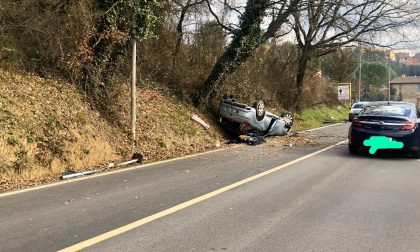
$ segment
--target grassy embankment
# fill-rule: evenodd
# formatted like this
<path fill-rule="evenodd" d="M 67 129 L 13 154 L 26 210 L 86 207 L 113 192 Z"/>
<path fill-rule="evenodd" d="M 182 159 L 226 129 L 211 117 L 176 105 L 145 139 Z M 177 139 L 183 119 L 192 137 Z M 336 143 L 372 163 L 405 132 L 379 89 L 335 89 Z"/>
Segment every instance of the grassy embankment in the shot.
<path fill-rule="evenodd" d="M 295 124 L 293 128 L 294 131 L 300 131 L 323 126 L 329 124 L 338 122 L 342 122 L 348 120 L 348 114 L 349 110 L 345 107 L 341 106 L 334 108 L 311 108 L 304 110 L 300 115 L 295 115 L 296 119 Z"/>

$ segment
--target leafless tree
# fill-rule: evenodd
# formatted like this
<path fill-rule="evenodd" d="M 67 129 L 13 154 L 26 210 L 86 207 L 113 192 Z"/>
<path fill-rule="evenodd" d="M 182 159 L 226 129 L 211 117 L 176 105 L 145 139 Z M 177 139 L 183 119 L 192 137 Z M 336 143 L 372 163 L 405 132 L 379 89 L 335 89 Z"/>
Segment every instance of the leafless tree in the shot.
<path fill-rule="evenodd" d="M 373 45 L 388 46 L 387 42 L 381 41 L 378 37 L 386 35 L 390 36 L 394 36 L 399 29 L 406 27 L 416 22 L 419 16 L 419 7 L 415 0 L 309 0 L 304 2 L 304 11 L 293 13 L 292 27 L 296 37 L 299 49 L 299 60 L 298 69 L 296 77 L 295 97 L 294 108 L 298 111 L 302 109 L 301 104 L 304 78 L 308 62 L 315 57 L 317 57 L 331 53 L 344 46 L 357 42 Z"/>
<path fill-rule="evenodd" d="M 281 33 L 281 29 L 288 19 L 291 14 L 298 11 L 302 0 L 282 0 L 278 1 L 270 0 L 247 0 L 245 7 L 233 7 L 226 1 L 223 2 L 224 6 L 238 15 L 240 21 L 238 26 L 226 24 L 219 18 L 212 7 L 215 2 L 211 0 L 206 0 L 209 10 L 220 25 L 232 34 L 232 39 L 225 51 L 215 64 L 210 74 L 204 83 L 195 100 L 196 104 L 209 110 L 209 102 L 214 95 L 216 90 L 219 88 L 227 76 L 233 73 L 250 55 L 255 49 L 270 38 L 275 37 L 280 37 L 288 32 Z M 267 21 L 268 16 L 272 17 L 267 25 L 263 25 L 263 21 Z"/>
<path fill-rule="evenodd" d="M 204 0 L 172 0 L 172 1 L 179 9 L 179 16 L 176 27 L 176 44 L 174 54 L 174 56 L 175 60 L 179 53 L 184 33 L 184 22 L 188 13 L 192 8 L 200 5 L 204 3 L 206 1 Z"/>

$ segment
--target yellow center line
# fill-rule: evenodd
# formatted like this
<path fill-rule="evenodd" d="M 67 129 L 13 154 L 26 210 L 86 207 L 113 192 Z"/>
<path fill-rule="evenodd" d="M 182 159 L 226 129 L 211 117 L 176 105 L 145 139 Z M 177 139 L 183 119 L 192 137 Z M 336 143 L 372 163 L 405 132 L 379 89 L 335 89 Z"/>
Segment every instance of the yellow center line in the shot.
<path fill-rule="evenodd" d="M 208 199 L 245 184 L 285 168 L 299 162 L 326 151 L 339 145 L 348 142 L 346 140 L 327 147 L 299 158 L 291 161 L 287 163 L 255 175 L 232 184 L 203 195 L 180 204 L 144 218 L 128 224 L 105 233 L 94 237 L 71 246 L 60 250 L 60 252 L 69 251 L 78 251 L 103 241 L 124 233 L 139 227 L 145 224 L 161 218 L 186 208 Z"/>

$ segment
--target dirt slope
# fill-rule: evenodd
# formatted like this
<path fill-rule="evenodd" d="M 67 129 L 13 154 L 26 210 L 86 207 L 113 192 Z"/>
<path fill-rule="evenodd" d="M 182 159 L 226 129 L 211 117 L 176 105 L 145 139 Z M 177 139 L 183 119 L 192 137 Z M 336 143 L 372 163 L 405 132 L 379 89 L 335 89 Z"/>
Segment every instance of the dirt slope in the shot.
<path fill-rule="evenodd" d="M 117 99 L 119 117 L 121 121 L 111 123 L 103 118 L 85 102 L 82 95 L 71 85 L 63 81 L 41 78 L 28 73 L 19 73 L 0 70 L 0 190 L 25 187 L 56 180 L 64 170 L 81 170 L 129 159 L 132 153 L 131 145 L 128 140 L 129 108 L 128 89 L 123 89 Z M 202 126 L 191 120 L 191 114 L 197 112 L 183 104 L 172 101 L 158 91 L 151 89 L 139 89 L 138 94 L 138 101 L 137 147 L 135 151 L 144 154 L 145 162 L 193 153 L 214 148 L 217 141 L 223 142 L 223 136 L 214 124 L 209 131 L 204 130 Z M 211 121 L 200 115 L 205 121 Z"/>

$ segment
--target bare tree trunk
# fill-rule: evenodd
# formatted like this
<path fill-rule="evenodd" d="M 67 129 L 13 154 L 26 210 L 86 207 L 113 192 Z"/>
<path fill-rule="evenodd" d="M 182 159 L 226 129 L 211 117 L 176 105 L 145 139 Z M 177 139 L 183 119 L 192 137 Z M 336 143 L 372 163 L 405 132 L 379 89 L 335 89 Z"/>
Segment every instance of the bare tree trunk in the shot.
<path fill-rule="evenodd" d="M 191 0 L 189 0 L 188 2 L 187 0 L 186 6 L 182 8 L 179 20 L 177 24 L 176 33 L 176 44 L 174 53 L 173 66 L 175 66 L 180 50 L 183 36 L 183 23 L 185 19 L 185 16 L 190 5 Z"/>
<path fill-rule="evenodd" d="M 206 80 L 194 99 L 194 103 L 199 106 L 208 110 L 210 101 L 214 96 L 216 91 L 222 84 L 226 77 L 234 72 L 250 56 L 253 51 L 270 38 L 277 35 L 276 34 L 287 20 L 290 14 L 299 10 L 299 5 L 302 0 L 297 0 L 283 1 L 279 9 L 277 16 L 268 26 L 264 34 L 261 29 L 261 24 L 266 14 L 267 9 L 272 1 L 268 0 L 248 0 L 246 5 L 244 14 L 240 18 L 241 22 L 239 28 L 233 31 L 234 36 L 231 43 L 224 53 L 215 64 L 211 73 Z M 218 24 L 224 27 L 217 18 Z"/>
<path fill-rule="evenodd" d="M 226 78 L 228 76 L 234 72 L 249 56 L 253 50 L 258 46 L 256 45 L 252 46 L 244 47 L 230 46 L 216 63 L 211 73 L 207 78 L 202 88 L 199 93 L 197 106 L 198 105 L 204 108 L 209 109 L 209 104 L 210 100 L 214 97 L 215 91 L 219 88 Z"/>
<path fill-rule="evenodd" d="M 170 71 L 169 84 L 173 88 L 176 93 L 180 94 L 181 92 L 178 81 L 176 73 L 176 69 L 182 45 L 184 32 L 183 27 L 186 16 L 190 9 L 190 8 L 198 6 L 204 2 L 204 0 L 187 0 L 185 4 L 181 4 L 183 3 L 178 1 L 172 1 L 181 8 L 180 16 L 176 28 L 176 41 L 175 48 L 173 53 L 172 62 L 172 66 Z"/>
<path fill-rule="evenodd" d="M 178 81 L 177 81 L 175 68 L 176 68 L 182 43 L 183 35 L 183 23 L 185 19 L 185 16 L 187 12 L 188 8 L 186 7 L 182 7 L 180 18 L 177 24 L 176 31 L 176 43 L 172 59 L 172 66 L 170 71 L 169 86 L 171 86 L 177 92 L 179 92 L 179 88 Z M 190 0 L 187 3 L 188 6 L 190 2 Z"/>
<path fill-rule="evenodd" d="M 196 105 L 198 105 L 206 109 L 209 109 L 209 102 L 214 96 L 216 91 L 227 77 L 237 69 L 263 41 L 260 25 L 263 19 L 269 1 L 267 0 L 260 1 L 254 0 L 248 0 L 247 6 L 244 14 L 242 17 L 240 27 L 235 33 L 232 42 L 223 54 L 218 60 L 213 68 L 213 70 L 204 83 L 195 100 Z"/>
<path fill-rule="evenodd" d="M 301 112 L 303 107 L 302 101 L 304 77 L 306 72 L 307 64 L 310 58 L 309 56 L 309 52 L 308 48 L 305 47 L 301 53 L 300 57 L 299 58 L 298 68 L 296 77 L 295 98 L 293 105 L 293 109 L 297 112 Z"/>

